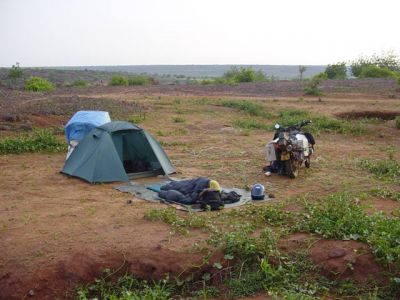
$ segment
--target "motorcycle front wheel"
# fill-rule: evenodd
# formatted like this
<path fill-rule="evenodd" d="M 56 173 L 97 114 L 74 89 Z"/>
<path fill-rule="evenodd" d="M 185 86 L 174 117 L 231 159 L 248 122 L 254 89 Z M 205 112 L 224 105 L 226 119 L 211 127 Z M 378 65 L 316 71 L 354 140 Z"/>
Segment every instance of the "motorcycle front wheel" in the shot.
<path fill-rule="evenodd" d="M 304 160 L 305 166 L 306 168 L 310 168 L 310 156 L 308 156 L 305 160 L 305 162 Z"/>
<path fill-rule="evenodd" d="M 298 162 L 293 159 L 288 160 L 284 161 L 284 165 L 285 171 L 288 177 L 293 179 L 297 177 L 298 175 L 298 168 L 299 170 Z"/>

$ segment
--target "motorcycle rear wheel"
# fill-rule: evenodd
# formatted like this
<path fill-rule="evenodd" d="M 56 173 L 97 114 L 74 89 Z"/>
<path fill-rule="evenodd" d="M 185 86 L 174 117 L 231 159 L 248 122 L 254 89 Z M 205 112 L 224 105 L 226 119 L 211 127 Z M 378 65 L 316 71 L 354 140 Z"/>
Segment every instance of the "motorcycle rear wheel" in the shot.
<path fill-rule="evenodd" d="M 293 179 L 297 177 L 298 175 L 298 165 L 297 161 L 296 161 L 292 159 L 284 161 L 284 165 L 285 171 L 288 177 Z"/>

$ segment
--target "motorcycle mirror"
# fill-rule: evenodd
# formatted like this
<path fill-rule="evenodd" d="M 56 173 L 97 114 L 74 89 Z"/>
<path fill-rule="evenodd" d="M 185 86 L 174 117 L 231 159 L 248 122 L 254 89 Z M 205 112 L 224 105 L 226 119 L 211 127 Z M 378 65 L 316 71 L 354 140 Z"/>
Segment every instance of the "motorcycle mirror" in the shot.
<path fill-rule="evenodd" d="M 274 128 L 275 126 L 275 129 L 279 129 L 280 127 L 280 125 L 279 124 L 275 124 Z"/>

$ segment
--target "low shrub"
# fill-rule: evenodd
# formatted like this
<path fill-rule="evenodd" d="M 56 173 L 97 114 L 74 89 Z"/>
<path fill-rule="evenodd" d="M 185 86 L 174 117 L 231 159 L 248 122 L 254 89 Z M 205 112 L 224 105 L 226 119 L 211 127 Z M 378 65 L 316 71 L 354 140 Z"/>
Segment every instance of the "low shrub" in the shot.
<path fill-rule="evenodd" d="M 364 66 L 361 70 L 359 77 L 362 78 L 397 78 L 397 76 L 395 72 L 386 67 L 381 67 L 373 65 L 368 65 L 370 66 Z"/>
<path fill-rule="evenodd" d="M 392 159 L 376 160 L 374 161 L 372 160 L 365 159 L 361 161 L 361 167 L 366 170 L 367 170 L 375 175 L 380 179 L 387 180 L 395 182 L 400 182 L 400 164 L 394 160 Z"/>
<path fill-rule="evenodd" d="M 322 91 L 319 87 L 322 79 L 323 81 L 325 75 L 317 74 L 319 75 L 314 76 L 308 83 L 304 89 L 304 93 L 305 95 L 316 96 L 320 96 L 322 95 Z"/>
<path fill-rule="evenodd" d="M 65 143 L 58 140 L 57 139 L 50 130 L 37 130 L 31 134 L 18 136 L 17 137 L 7 138 L 0 140 L 0 154 L 16 154 L 30 152 L 59 152 L 66 151 L 67 148 Z"/>
<path fill-rule="evenodd" d="M 151 83 L 151 80 L 149 76 L 141 75 L 133 75 L 135 76 L 130 76 L 128 79 L 128 84 L 131 86 L 135 86 L 146 85 Z"/>
<path fill-rule="evenodd" d="M 81 79 L 79 79 L 75 80 L 72 84 L 73 87 L 78 87 L 78 88 L 82 87 L 86 87 L 87 86 L 87 82 L 85 80 Z"/>
<path fill-rule="evenodd" d="M 54 85 L 49 81 L 43 78 L 39 77 L 31 77 L 26 81 L 25 86 L 25 90 L 29 91 L 40 92 L 50 91 L 54 89 Z"/>
<path fill-rule="evenodd" d="M 112 86 L 128 86 L 129 82 L 127 78 L 123 76 L 119 75 L 116 75 L 112 76 L 109 82 L 109 85 Z"/>

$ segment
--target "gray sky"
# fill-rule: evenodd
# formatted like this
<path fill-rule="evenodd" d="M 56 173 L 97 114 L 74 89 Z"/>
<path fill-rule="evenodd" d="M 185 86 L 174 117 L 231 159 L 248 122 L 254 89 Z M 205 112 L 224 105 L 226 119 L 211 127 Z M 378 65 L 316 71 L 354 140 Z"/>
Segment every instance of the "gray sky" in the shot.
<path fill-rule="evenodd" d="M 396 0 L 361 1 L 349 0 L 324 1 L 320 0 L 249 0 L 245 1 L 229 0 L 72 0 L 0 0 L 0 66 L 9 67 L 17 61 L 23 66 L 120 65 L 139 64 L 325 64 L 355 59 L 361 54 L 369 55 L 390 50 L 400 53 L 399 15 L 400 1 Z"/>

